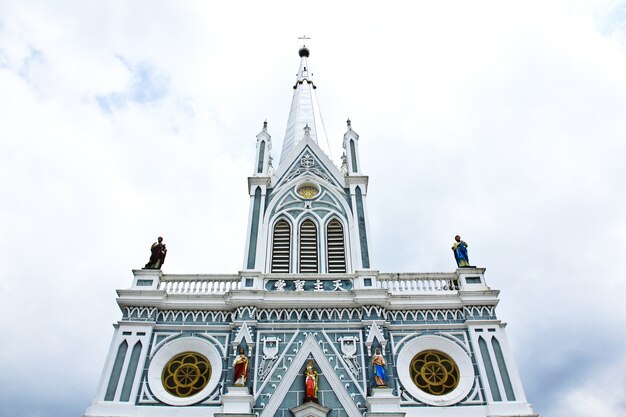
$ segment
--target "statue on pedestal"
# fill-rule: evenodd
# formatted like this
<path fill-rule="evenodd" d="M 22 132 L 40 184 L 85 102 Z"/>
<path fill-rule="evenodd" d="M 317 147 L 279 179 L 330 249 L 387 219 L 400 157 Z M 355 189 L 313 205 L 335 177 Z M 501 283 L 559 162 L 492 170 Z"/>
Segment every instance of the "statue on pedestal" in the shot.
<path fill-rule="evenodd" d="M 318 374 L 315 368 L 312 360 L 309 360 L 306 367 L 304 374 L 305 380 L 305 397 L 304 401 L 312 401 L 317 402 L 318 384 Z"/>
<path fill-rule="evenodd" d="M 462 240 L 459 235 L 456 235 L 452 248 L 455 258 L 458 267 L 470 267 L 469 263 L 467 247 L 468 247 L 467 243 Z"/>
<path fill-rule="evenodd" d="M 239 348 L 239 354 L 235 357 L 234 364 L 234 373 L 233 382 L 234 386 L 245 386 L 247 381 L 248 373 L 248 365 L 249 361 L 245 353 L 243 348 Z"/>
<path fill-rule="evenodd" d="M 152 244 L 151 249 L 151 255 L 149 261 L 145 266 L 144 269 L 160 269 L 164 262 L 165 257 L 167 252 L 166 246 L 163 242 L 163 238 L 158 236 L 158 241 Z"/>
<path fill-rule="evenodd" d="M 386 387 L 386 374 L 385 370 L 386 362 L 384 358 L 381 354 L 380 349 L 376 348 L 375 354 L 372 358 L 372 365 L 374 369 L 375 381 L 376 387 Z"/>

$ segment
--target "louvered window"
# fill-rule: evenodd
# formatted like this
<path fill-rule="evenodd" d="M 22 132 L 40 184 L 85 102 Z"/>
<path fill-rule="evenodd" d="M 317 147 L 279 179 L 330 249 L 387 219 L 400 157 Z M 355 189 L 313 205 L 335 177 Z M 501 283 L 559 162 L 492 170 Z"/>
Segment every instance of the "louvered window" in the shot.
<path fill-rule="evenodd" d="M 346 264 L 344 240 L 343 228 L 340 222 L 336 220 L 332 220 L 327 227 L 327 247 L 328 273 L 346 273 Z"/>
<path fill-rule="evenodd" d="M 318 273 L 318 254 L 317 233 L 317 229 L 314 223 L 310 220 L 305 220 L 300 227 L 300 273 Z"/>
<path fill-rule="evenodd" d="M 289 222 L 282 220 L 275 224 L 273 238 L 272 262 L 271 273 L 290 273 L 290 239 L 291 235 Z"/>

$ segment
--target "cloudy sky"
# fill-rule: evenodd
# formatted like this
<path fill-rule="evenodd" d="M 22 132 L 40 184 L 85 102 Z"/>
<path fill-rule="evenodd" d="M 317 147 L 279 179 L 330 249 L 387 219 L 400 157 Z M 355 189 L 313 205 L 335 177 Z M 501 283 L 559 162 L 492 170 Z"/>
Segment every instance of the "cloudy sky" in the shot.
<path fill-rule="evenodd" d="M 0 260 L 0 416 L 81 416 L 94 397 L 115 321 L 120 317 L 114 290 L 130 286 L 132 270 L 146 263 L 150 244 L 161 234 L 169 247 L 165 273 L 234 273 L 242 268 L 248 208 L 246 178 L 252 171 L 256 136 L 266 118 L 274 143 L 274 161 L 278 160 L 298 65 L 299 36 L 306 34 L 322 113 L 335 156 L 339 154 L 347 117 L 359 134 L 362 169 L 370 176 L 369 205 L 372 266 L 386 272 L 452 271 L 456 267 L 449 247 L 458 232 L 469 244 L 471 263 L 487 268 L 489 286 L 501 290 L 500 317 L 510 324 L 507 328 L 529 401 L 540 415 L 556 417 L 626 416 L 626 344 L 623 265 L 626 255 L 626 3 L 465 1 L 383 2 L 183 2 L 179 1 L 41 2 L 0 0 Z"/>

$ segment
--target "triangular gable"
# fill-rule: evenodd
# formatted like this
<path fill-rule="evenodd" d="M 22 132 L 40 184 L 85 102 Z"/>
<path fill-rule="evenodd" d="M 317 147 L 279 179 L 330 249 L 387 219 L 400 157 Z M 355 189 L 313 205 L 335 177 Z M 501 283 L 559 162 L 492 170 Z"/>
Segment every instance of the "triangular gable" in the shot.
<path fill-rule="evenodd" d="M 277 186 L 292 171 L 299 166 L 299 162 L 306 148 L 308 147 L 313 155 L 320 163 L 324 167 L 324 171 L 328 173 L 340 187 L 344 188 L 345 180 L 344 175 L 321 149 L 317 143 L 308 136 L 305 136 L 291 152 L 289 155 L 280 165 L 272 178 L 272 188 Z"/>
<path fill-rule="evenodd" d="M 236 348 L 240 345 L 242 341 L 245 341 L 248 347 L 251 348 L 254 346 L 253 340 L 251 335 L 250 330 L 245 321 L 243 323 L 234 339 L 232 343 L 233 351 L 236 355 Z"/>
<path fill-rule="evenodd" d="M 372 355 L 371 350 L 374 341 L 376 340 L 380 343 L 382 350 L 382 354 L 385 355 L 385 349 L 387 344 L 387 340 L 384 337 L 380 328 L 376 322 L 373 322 L 369 330 L 365 343 L 367 347 L 368 351 L 368 355 L 370 356 Z"/>
<path fill-rule="evenodd" d="M 362 417 L 361 413 L 352 400 L 350 395 L 339 378 L 313 335 L 309 335 L 303 344 L 289 367 L 286 371 L 280 383 L 274 392 L 269 402 L 261 414 L 261 417 L 273 417 L 278 409 L 308 357 L 312 355 L 318 368 L 326 379 L 349 417 Z"/>

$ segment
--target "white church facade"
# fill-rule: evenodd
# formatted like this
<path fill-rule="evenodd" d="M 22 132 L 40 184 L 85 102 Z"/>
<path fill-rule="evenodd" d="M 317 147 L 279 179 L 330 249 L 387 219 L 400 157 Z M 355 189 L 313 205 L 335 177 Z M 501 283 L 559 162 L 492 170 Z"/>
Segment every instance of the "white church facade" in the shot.
<path fill-rule="evenodd" d="M 167 274 L 158 269 L 135 270 L 131 288 L 119 290 L 117 301 L 121 310 L 94 401 L 85 412 L 86 417 L 124 416 L 237 417 L 456 417 L 537 416 L 528 404 L 504 327 L 496 313 L 499 292 L 486 285 L 484 268 L 461 267 L 452 272 L 418 273 L 380 273 L 370 262 L 369 227 L 367 203 L 368 179 L 359 160 L 359 137 L 349 121 L 343 139 L 344 156 L 340 167 L 332 162 L 309 66 L 309 50 L 303 46 L 283 148 L 276 168 L 271 158 L 272 140 L 265 123 L 257 137 L 254 173 L 248 179 L 250 206 L 243 269 L 237 274 Z"/>

